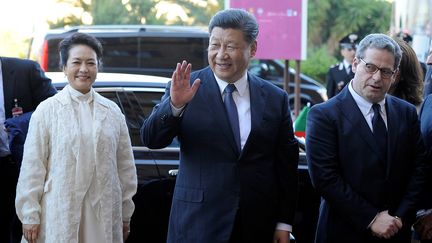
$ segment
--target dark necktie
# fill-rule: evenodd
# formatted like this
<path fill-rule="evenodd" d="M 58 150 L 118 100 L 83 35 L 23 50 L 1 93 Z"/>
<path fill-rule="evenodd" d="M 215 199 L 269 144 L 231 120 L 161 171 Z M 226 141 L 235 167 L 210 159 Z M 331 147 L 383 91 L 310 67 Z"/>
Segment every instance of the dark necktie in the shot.
<path fill-rule="evenodd" d="M 386 160 L 387 150 L 387 130 L 384 122 L 383 119 L 380 114 L 380 105 L 378 104 L 373 104 L 372 109 L 373 107 L 374 115 L 372 119 L 373 133 L 378 146 L 379 146 L 379 150 L 381 151 L 384 156 L 385 161 Z"/>
<path fill-rule="evenodd" d="M 234 84 L 230 84 L 226 86 L 225 91 L 225 97 L 224 102 L 227 113 L 229 120 L 234 136 L 237 147 L 239 152 L 241 151 L 240 139 L 239 122 L 238 113 L 236 105 L 233 98 L 232 94 L 236 89 L 235 85 Z"/>
<path fill-rule="evenodd" d="M 347 69 L 347 74 L 350 74 L 351 73 L 351 69 L 352 67 L 350 64 Z"/>

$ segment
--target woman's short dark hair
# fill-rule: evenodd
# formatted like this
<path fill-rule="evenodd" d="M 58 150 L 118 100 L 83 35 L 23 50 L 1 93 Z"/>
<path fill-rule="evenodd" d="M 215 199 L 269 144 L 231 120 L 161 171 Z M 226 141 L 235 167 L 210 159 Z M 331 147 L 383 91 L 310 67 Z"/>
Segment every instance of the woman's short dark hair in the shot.
<path fill-rule="evenodd" d="M 258 24 L 254 16 L 250 13 L 242 9 L 227 9 L 218 12 L 214 15 L 210 21 L 209 26 L 209 33 L 211 33 L 214 27 L 219 27 L 223 29 L 227 29 L 230 28 L 240 30 L 243 32 L 244 38 L 246 42 L 250 44 L 255 41 L 258 35 L 259 31 Z"/>
<path fill-rule="evenodd" d="M 59 51 L 60 59 L 59 64 L 61 70 L 65 66 L 69 57 L 69 52 L 71 48 L 77 45 L 85 45 L 89 47 L 94 50 L 97 56 L 98 66 L 101 67 L 102 63 L 101 61 L 103 53 L 103 48 L 101 42 L 96 38 L 95 37 L 88 34 L 77 32 L 63 39 L 59 44 Z"/>

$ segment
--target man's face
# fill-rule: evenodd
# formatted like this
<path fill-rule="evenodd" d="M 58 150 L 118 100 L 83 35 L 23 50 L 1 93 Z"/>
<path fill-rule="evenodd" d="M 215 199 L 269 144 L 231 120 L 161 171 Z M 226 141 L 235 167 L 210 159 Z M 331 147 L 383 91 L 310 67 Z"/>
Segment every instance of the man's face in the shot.
<path fill-rule="evenodd" d="M 227 82 L 232 83 L 240 79 L 246 73 L 250 59 L 255 55 L 257 48 L 257 44 L 255 40 L 252 44 L 248 44 L 244 39 L 243 32 L 240 30 L 228 28 L 227 30 L 219 27 L 215 27 L 210 34 L 210 39 L 208 51 L 208 61 L 211 68 L 217 77 Z"/>
<path fill-rule="evenodd" d="M 388 91 L 395 79 L 398 70 L 391 76 L 386 78 L 382 76 L 383 70 L 378 70 L 374 73 L 370 72 L 372 64 L 381 69 L 387 69 L 389 72 L 394 70 L 395 59 L 394 55 L 389 52 L 385 50 L 377 49 L 367 49 L 364 54 L 363 61 L 356 57 L 353 62 L 353 71 L 355 74 L 353 81 L 353 89 L 361 96 L 368 101 L 372 103 L 377 103 L 384 99 L 385 95 Z"/>
<path fill-rule="evenodd" d="M 352 63 L 355 56 L 355 49 L 352 47 L 343 47 L 341 50 L 341 54 L 345 60 L 349 63 Z"/>

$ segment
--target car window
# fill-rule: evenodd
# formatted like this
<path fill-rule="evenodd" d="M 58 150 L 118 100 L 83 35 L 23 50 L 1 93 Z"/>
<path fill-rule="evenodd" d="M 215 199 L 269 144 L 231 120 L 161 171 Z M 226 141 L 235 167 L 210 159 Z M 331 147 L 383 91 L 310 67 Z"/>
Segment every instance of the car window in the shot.
<path fill-rule="evenodd" d="M 120 91 L 111 91 L 97 90 L 98 93 L 109 99 L 117 104 L 120 108 L 122 112 L 125 116 L 126 122 L 128 127 L 131 140 L 132 146 L 143 146 L 140 136 L 140 129 L 143 124 L 144 120 L 149 116 L 154 106 L 159 103 L 163 93 L 161 92 L 137 91 L 130 90 Z M 178 147 L 179 145 L 176 138 L 173 142 L 169 147 Z"/>
<path fill-rule="evenodd" d="M 139 68 L 139 61 L 137 57 L 138 47 L 138 38 L 134 37 L 121 37 L 107 38 L 99 38 L 103 45 L 104 50 L 103 65 L 104 67 L 125 68 Z"/>
<path fill-rule="evenodd" d="M 205 52 L 207 45 L 204 38 L 197 38 L 175 37 L 170 38 L 162 37 L 146 37 L 140 38 L 139 57 L 139 67 L 147 69 L 166 69 L 167 72 L 172 72 L 175 68 L 176 63 L 180 62 L 187 59 L 193 66 L 194 70 L 201 69 L 207 65 L 206 53 Z"/>

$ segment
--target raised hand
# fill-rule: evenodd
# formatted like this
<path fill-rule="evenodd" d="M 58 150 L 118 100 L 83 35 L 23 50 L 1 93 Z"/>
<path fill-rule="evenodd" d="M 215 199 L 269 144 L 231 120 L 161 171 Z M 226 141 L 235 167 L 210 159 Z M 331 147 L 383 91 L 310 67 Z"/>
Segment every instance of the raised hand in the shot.
<path fill-rule="evenodd" d="M 200 80 L 196 79 L 191 86 L 189 81 L 191 72 L 191 64 L 184 61 L 181 64 L 177 62 L 176 70 L 173 72 L 171 85 L 170 90 L 171 101 L 174 107 L 179 108 L 184 106 L 191 101 L 198 89 L 200 84 Z"/>

